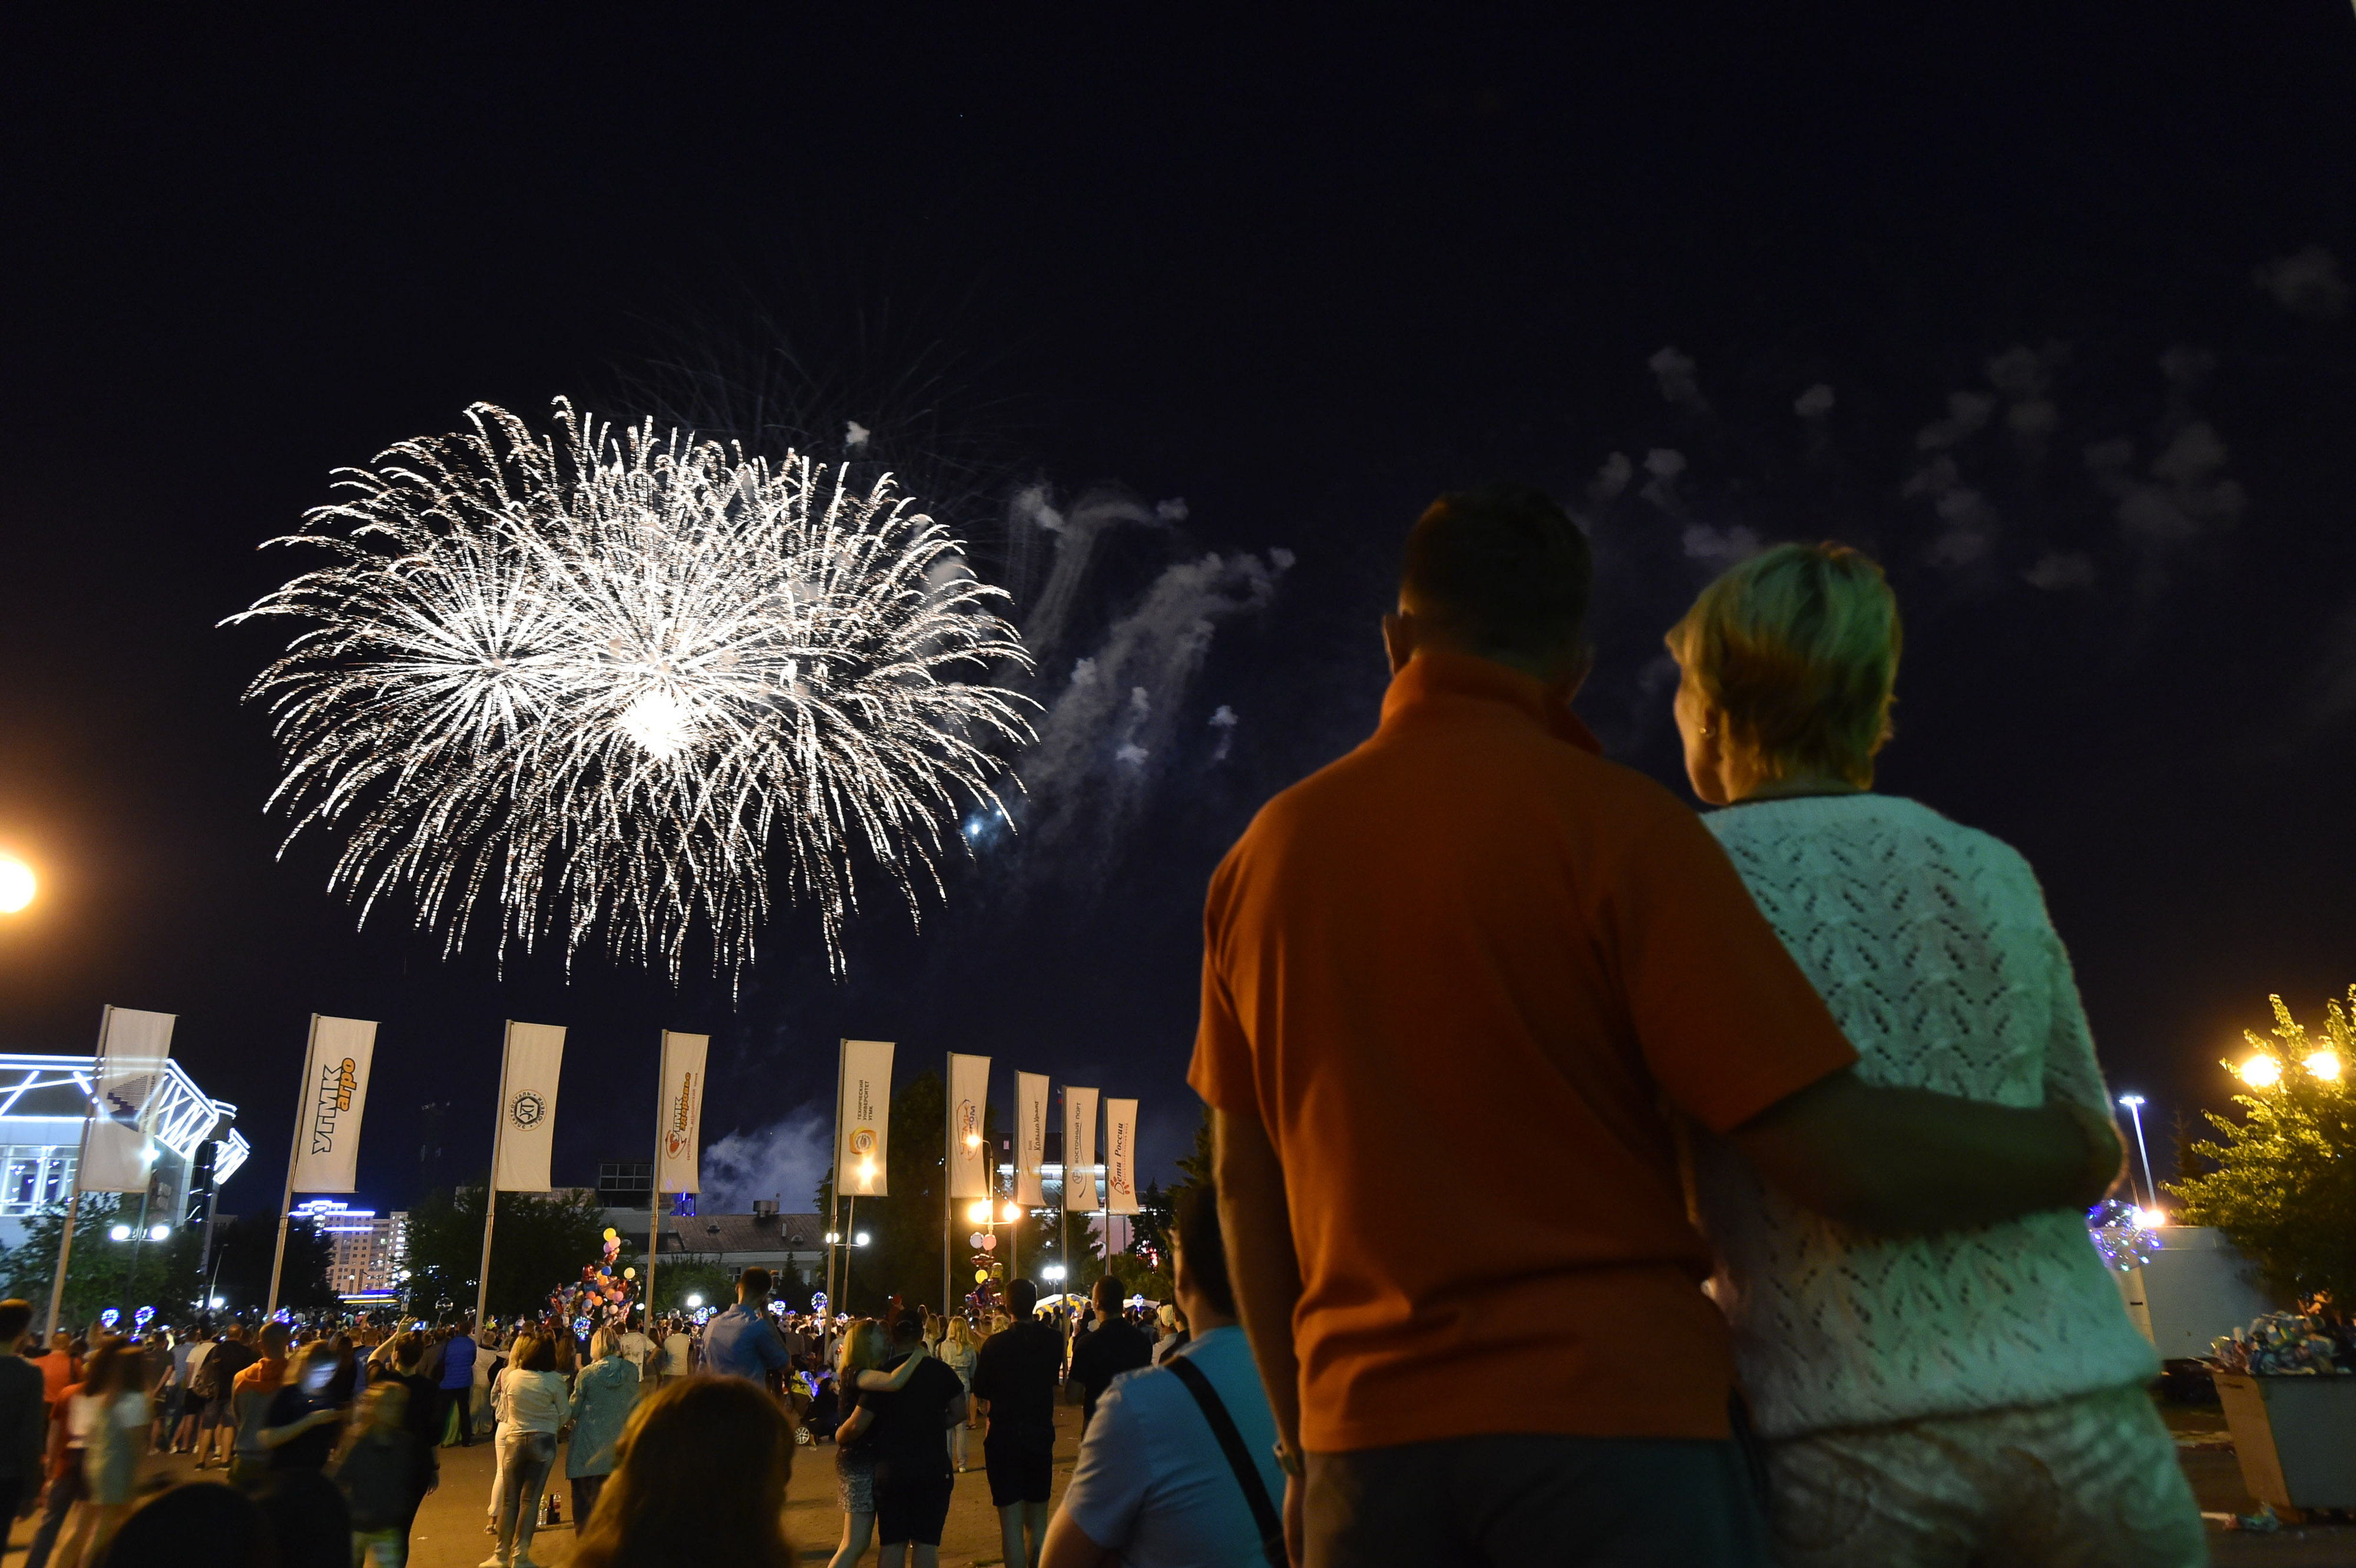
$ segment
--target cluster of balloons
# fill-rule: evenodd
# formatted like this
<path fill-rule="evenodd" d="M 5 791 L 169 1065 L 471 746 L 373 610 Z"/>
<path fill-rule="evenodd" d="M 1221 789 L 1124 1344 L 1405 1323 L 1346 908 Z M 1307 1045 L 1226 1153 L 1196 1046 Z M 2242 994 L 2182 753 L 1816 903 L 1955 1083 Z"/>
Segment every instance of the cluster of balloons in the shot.
<path fill-rule="evenodd" d="M 567 1316 L 578 1315 L 582 1322 L 598 1312 L 617 1318 L 626 1317 L 637 1276 L 635 1267 L 616 1267 L 622 1244 L 618 1231 L 610 1226 L 604 1230 L 601 1262 L 583 1267 L 580 1284 L 571 1291 L 569 1303 L 563 1291 L 551 1297 L 552 1305 Z"/>

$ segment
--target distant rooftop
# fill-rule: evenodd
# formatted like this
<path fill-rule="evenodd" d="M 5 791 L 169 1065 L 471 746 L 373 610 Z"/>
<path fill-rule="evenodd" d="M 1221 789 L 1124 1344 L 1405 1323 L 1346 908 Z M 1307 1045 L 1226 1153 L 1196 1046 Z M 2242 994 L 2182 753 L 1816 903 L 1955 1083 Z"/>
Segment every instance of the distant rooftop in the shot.
<path fill-rule="evenodd" d="M 86 1119 L 94 1092 L 93 1079 L 96 1058 L 88 1055 L 0 1053 L 0 1140 L 8 1137 L 5 1124 L 9 1120 L 53 1120 L 78 1122 Z M 237 1106 L 204 1095 L 178 1061 L 167 1059 L 141 1117 L 156 1140 L 187 1161 L 223 1118 L 235 1119 Z M 227 1183 L 251 1155 L 249 1142 L 232 1127 L 220 1141 L 222 1146 L 213 1166 L 216 1186 Z"/>

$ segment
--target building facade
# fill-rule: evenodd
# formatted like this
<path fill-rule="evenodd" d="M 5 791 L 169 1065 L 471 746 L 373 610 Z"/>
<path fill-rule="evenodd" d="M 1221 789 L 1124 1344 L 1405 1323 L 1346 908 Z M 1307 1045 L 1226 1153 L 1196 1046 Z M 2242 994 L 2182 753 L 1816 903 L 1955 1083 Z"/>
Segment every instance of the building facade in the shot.
<path fill-rule="evenodd" d="M 30 1216 L 70 1198 L 93 1086 L 94 1058 L 89 1056 L 0 1053 L 0 1244 L 21 1245 Z M 204 1095 L 178 1061 L 166 1061 L 139 1114 L 152 1159 L 145 1207 L 154 1222 L 177 1225 L 187 1209 L 193 1165 L 203 1144 L 214 1143 L 212 1180 L 216 1188 L 235 1174 L 251 1154 L 246 1138 L 228 1125 L 236 1116 L 236 1106 Z"/>
<path fill-rule="evenodd" d="M 334 1251 L 328 1272 L 330 1285 L 340 1297 L 379 1299 L 397 1294 L 406 1273 L 405 1211 L 381 1216 L 371 1210 L 352 1208 L 339 1201 L 316 1197 L 295 1207 L 292 1218 L 311 1222 L 316 1232 L 330 1240 Z"/>

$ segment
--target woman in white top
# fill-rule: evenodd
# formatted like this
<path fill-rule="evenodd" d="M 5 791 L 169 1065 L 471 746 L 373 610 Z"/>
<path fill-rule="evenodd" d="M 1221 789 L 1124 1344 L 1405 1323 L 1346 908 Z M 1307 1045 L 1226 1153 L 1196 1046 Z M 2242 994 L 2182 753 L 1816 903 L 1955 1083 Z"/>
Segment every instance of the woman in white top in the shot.
<path fill-rule="evenodd" d="M 967 1417 L 950 1429 L 949 1444 L 953 1466 L 958 1474 L 969 1470 L 969 1449 L 980 1420 L 971 1402 L 971 1382 L 979 1348 L 970 1324 L 960 1313 L 948 1316 L 937 1355 L 941 1362 L 958 1376 L 967 1394 Z"/>
<path fill-rule="evenodd" d="M 1901 1238 L 1837 1226 L 1771 1188 L 1725 1141 L 1696 1136 L 1697 1194 L 1720 1262 L 1712 1292 L 1730 1320 L 1744 1391 L 1768 1454 L 1769 1507 L 1783 1563 L 1891 1568 L 1980 1563 L 2164 1568 L 2207 1562 L 2202 1527 L 2170 1439 L 2143 1388 L 2158 1369 L 2074 1210 L 2039 1214 L 1969 1230 Z M 1870 793 L 1874 758 L 1885 739 L 1901 637 L 1897 607 L 1878 566 L 1858 553 L 1831 544 L 1779 546 L 1731 570 L 1708 587 L 1667 639 L 1684 675 L 1675 707 L 1692 786 L 1718 811 L 1708 822 L 1754 897 L 1859 1053 L 1859 1078 L 2015 1106 L 2063 1099 L 2108 1113 L 2108 1097 L 2071 969 L 2030 867 L 2010 847 L 1910 800 Z"/>
<path fill-rule="evenodd" d="M 557 1371 L 554 1342 L 526 1333 L 519 1337 L 498 1382 L 496 1399 L 501 1498 L 497 1526 L 498 1546 L 481 1568 L 531 1568 L 530 1551 L 539 1505 L 555 1457 L 557 1437 L 565 1422 L 569 1401 L 565 1380 Z"/>
<path fill-rule="evenodd" d="M 64 1568 L 102 1554 L 129 1509 L 151 1418 L 150 1404 L 141 1386 L 141 1359 L 122 1338 L 109 1338 L 92 1354 L 69 1414 L 70 1429 L 82 1434 L 83 1498 L 76 1502 L 55 1561 Z"/>

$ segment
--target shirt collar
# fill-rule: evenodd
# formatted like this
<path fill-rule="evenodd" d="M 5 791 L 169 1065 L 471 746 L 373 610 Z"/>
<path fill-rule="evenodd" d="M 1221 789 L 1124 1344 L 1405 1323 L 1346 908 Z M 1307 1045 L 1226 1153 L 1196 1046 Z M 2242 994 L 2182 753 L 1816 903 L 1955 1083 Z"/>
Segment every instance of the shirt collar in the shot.
<path fill-rule="evenodd" d="M 1387 727 L 1404 714 L 1439 698 L 1465 698 L 1500 703 L 1516 709 L 1557 738 L 1599 757 L 1603 748 L 1569 706 L 1550 701 L 1543 682 L 1494 660 L 1455 652 L 1427 650 L 1419 651 L 1392 679 L 1382 706 L 1382 725 Z"/>

